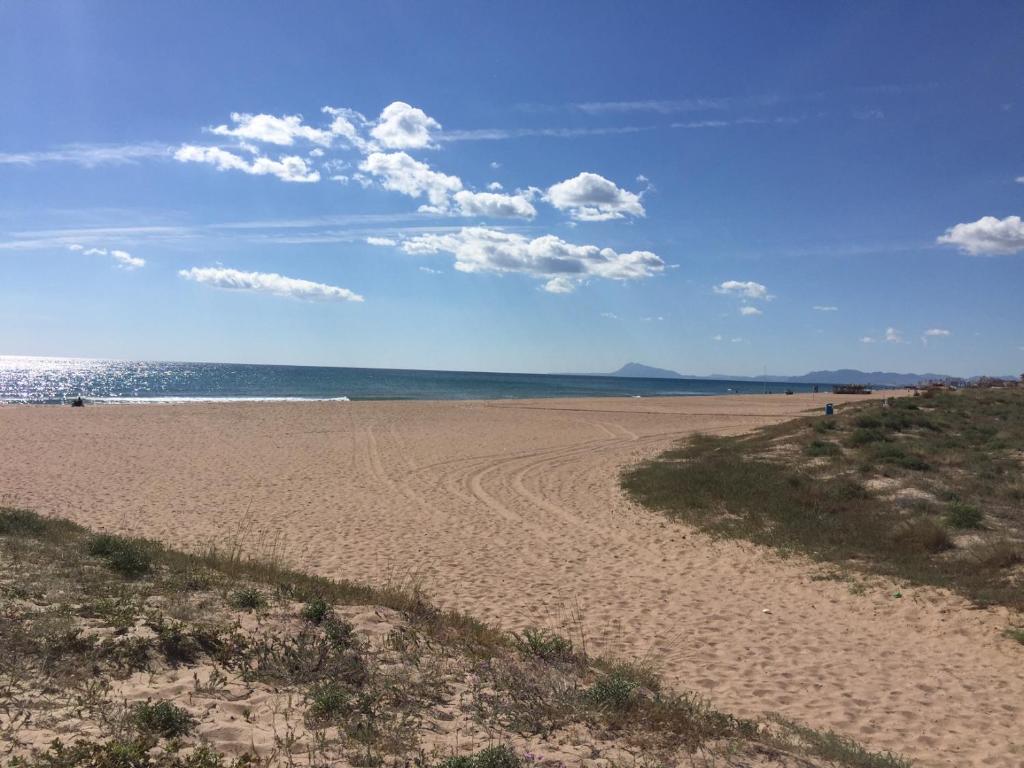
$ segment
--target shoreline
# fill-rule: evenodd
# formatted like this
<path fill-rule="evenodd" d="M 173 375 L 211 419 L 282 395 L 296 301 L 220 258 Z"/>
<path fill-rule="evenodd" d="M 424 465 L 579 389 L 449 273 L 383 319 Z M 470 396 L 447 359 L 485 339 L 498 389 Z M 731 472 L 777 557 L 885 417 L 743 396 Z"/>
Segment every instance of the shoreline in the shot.
<path fill-rule="evenodd" d="M 762 398 L 776 397 L 797 398 L 816 397 L 849 398 L 900 397 L 909 395 L 912 389 L 905 388 L 877 388 L 861 395 L 842 395 L 830 392 L 771 392 L 761 393 L 739 392 L 699 392 L 651 395 L 611 395 L 605 394 L 581 395 L 532 395 L 528 397 L 482 398 L 349 397 L 343 396 L 318 398 L 295 396 L 226 396 L 108 397 L 100 398 L 82 397 L 86 406 L 95 406 L 220 405 L 359 403 L 400 403 L 451 404 L 455 403 L 496 404 L 523 402 L 614 400 L 686 400 L 700 398 L 734 398 L 739 397 Z M 71 406 L 71 399 L 58 401 L 0 400 L 0 408 L 11 406 Z"/>

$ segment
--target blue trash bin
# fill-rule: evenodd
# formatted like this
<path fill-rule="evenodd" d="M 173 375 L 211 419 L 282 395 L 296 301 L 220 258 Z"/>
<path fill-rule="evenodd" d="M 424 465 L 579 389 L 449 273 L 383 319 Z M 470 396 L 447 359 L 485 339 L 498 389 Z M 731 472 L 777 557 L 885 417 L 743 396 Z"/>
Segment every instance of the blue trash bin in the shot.
<path fill-rule="evenodd" d="M 834 413 L 834 407 L 832 403 L 827 403 L 825 406 L 825 416 L 832 416 Z"/>

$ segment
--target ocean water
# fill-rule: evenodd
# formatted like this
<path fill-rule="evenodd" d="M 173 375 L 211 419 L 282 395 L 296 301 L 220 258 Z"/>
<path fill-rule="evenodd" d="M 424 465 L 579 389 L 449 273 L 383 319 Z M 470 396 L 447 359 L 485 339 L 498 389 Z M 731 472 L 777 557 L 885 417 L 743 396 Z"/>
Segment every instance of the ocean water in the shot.
<path fill-rule="evenodd" d="M 626 378 L 605 376 L 531 374 L 176 362 L 122 361 L 0 356 L 0 403 L 53 404 L 66 402 L 80 396 L 89 402 L 118 403 L 305 400 L 370 400 L 431 399 L 454 400 L 610 396 L 632 397 L 691 396 L 765 392 L 762 382 L 685 379 Z M 770 383 L 770 391 L 812 391 L 812 385 Z"/>

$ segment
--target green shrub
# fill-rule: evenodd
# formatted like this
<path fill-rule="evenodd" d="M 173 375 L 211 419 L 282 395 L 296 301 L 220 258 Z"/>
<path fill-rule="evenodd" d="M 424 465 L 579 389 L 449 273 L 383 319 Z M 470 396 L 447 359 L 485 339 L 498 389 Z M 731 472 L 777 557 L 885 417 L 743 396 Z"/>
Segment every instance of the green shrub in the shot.
<path fill-rule="evenodd" d="M 267 601 L 262 592 L 254 587 L 244 587 L 236 590 L 232 593 L 229 599 L 229 604 L 235 609 L 249 612 L 264 609 L 267 605 Z"/>
<path fill-rule="evenodd" d="M 307 723 L 313 727 L 323 726 L 336 721 L 350 712 L 352 708 L 353 695 L 350 690 L 334 681 L 326 681 L 313 687 L 309 694 L 310 703 L 306 713 Z"/>
<path fill-rule="evenodd" d="M 830 441 L 814 440 L 806 446 L 806 453 L 810 456 L 814 457 L 833 456 L 841 455 L 841 450 L 840 446 Z"/>
<path fill-rule="evenodd" d="M 148 701 L 133 705 L 131 712 L 131 721 L 140 731 L 165 738 L 171 738 L 188 735 L 195 728 L 196 721 L 187 711 L 167 701 L 160 701 L 153 705 Z"/>
<path fill-rule="evenodd" d="M 896 544 L 903 548 L 931 553 L 941 552 L 952 547 L 952 543 L 946 530 L 934 521 L 925 517 L 920 517 L 898 525 L 893 534 L 893 539 Z"/>
<path fill-rule="evenodd" d="M 0 535 L 38 536 L 42 534 L 46 527 L 45 520 L 35 513 L 26 510 L 16 509 L 0 509 Z"/>
<path fill-rule="evenodd" d="M 301 612 L 302 618 L 311 623 L 319 625 L 332 613 L 332 608 L 330 604 L 318 595 L 306 603 Z"/>
<path fill-rule="evenodd" d="M 851 447 L 858 447 L 875 443 L 886 442 L 890 439 L 879 429 L 857 428 L 851 434 L 847 441 Z"/>
<path fill-rule="evenodd" d="M 603 710 L 615 712 L 623 712 L 631 709 L 636 705 L 639 682 L 619 674 L 613 674 L 602 678 L 596 682 L 584 693 L 584 699 L 589 703 Z"/>
<path fill-rule="evenodd" d="M 513 633 L 513 640 L 521 652 L 550 661 L 570 659 L 573 655 L 573 645 L 570 640 L 552 632 L 531 627 L 524 629 L 521 635 Z"/>
<path fill-rule="evenodd" d="M 89 543 L 88 550 L 90 555 L 102 558 L 111 569 L 127 577 L 136 577 L 148 573 L 151 569 L 152 564 L 151 545 L 141 540 L 124 538 L 119 536 L 108 534 L 100 534 L 92 538 Z"/>
<path fill-rule="evenodd" d="M 962 529 L 977 529 L 982 526 L 983 514 L 979 509 L 973 506 L 959 502 L 954 502 L 949 508 L 946 515 L 946 519 L 949 525 L 955 528 Z"/>
<path fill-rule="evenodd" d="M 439 763 L 437 768 L 521 768 L 522 761 L 511 748 L 505 745 L 496 745 L 484 749 L 474 755 L 466 756 L 454 756 Z"/>

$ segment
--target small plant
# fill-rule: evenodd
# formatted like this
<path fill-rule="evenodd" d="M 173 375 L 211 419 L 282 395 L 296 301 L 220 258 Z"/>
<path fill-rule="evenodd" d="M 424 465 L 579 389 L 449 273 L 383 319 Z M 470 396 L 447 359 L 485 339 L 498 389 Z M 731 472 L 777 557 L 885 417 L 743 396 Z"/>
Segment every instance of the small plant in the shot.
<path fill-rule="evenodd" d="M 955 528 L 962 529 L 977 529 L 982 527 L 983 513 L 977 507 L 960 502 L 954 502 L 949 508 L 946 515 L 946 519 L 949 525 Z"/>
<path fill-rule="evenodd" d="M 165 738 L 172 738 L 188 735 L 192 730 L 196 723 L 195 719 L 185 710 L 167 701 L 160 701 L 153 705 L 148 701 L 133 705 L 131 712 L 131 721 L 140 731 Z"/>
<path fill-rule="evenodd" d="M 321 727 L 336 721 L 351 711 L 353 700 L 352 692 L 343 686 L 334 681 L 328 681 L 316 685 L 309 693 L 310 704 L 306 713 L 307 722 L 314 727 Z"/>
<path fill-rule="evenodd" d="M 1024 645 L 1024 627 L 1011 627 L 1004 630 L 1004 636 L 1017 642 Z"/>
<path fill-rule="evenodd" d="M 263 609 L 267 606 L 267 600 L 261 591 L 253 587 L 244 587 L 236 590 L 232 593 L 229 599 L 229 603 L 234 609 L 250 612 Z"/>
<path fill-rule="evenodd" d="M 1024 549 L 1020 545 L 1010 541 L 1004 539 L 980 545 L 971 550 L 971 555 L 978 567 L 988 570 L 997 570 L 1009 568 L 1020 563 L 1024 562 Z"/>
<path fill-rule="evenodd" d="M 350 648 L 354 643 L 354 628 L 351 623 L 344 619 L 333 615 L 327 615 L 322 624 L 323 630 L 331 644 L 338 648 Z"/>
<path fill-rule="evenodd" d="M 852 448 L 875 443 L 888 442 L 889 438 L 881 429 L 873 428 L 858 428 L 853 431 L 848 439 L 848 443 Z"/>
<path fill-rule="evenodd" d="M 926 517 L 921 517 L 899 524 L 893 534 L 893 541 L 903 548 L 931 553 L 941 552 L 952 547 L 952 543 L 946 530 L 936 522 Z"/>
<path fill-rule="evenodd" d="M 505 745 L 496 745 L 484 749 L 474 755 L 464 756 L 453 756 L 441 762 L 436 768 L 521 768 L 523 762 L 516 753 L 509 747 Z"/>
<path fill-rule="evenodd" d="M 322 598 L 318 596 L 308 601 L 301 611 L 302 618 L 311 623 L 319 625 L 332 613 L 332 608 L 330 604 Z"/>
<path fill-rule="evenodd" d="M 614 712 L 626 712 L 636 705 L 639 683 L 621 674 L 612 674 L 600 679 L 584 693 L 584 697 L 587 702 L 603 710 Z"/>
<path fill-rule="evenodd" d="M 521 652 L 541 658 L 547 661 L 564 660 L 573 657 L 573 645 L 570 640 L 547 630 L 529 627 L 523 630 L 522 634 L 512 633 L 513 640 Z"/>
<path fill-rule="evenodd" d="M 841 454 L 841 448 L 835 443 L 830 441 L 814 440 L 807 445 L 806 452 L 809 456 L 815 457 L 832 456 L 836 456 Z"/>
<path fill-rule="evenodd" d="M 151 569 L 152 561 L 150 545 L 146 542 L 108 534 L 101 534 L 92 538 L 87 549 L 90 555 L 102 558 L 111 569 L 127 577 L 137 577 L 148 573 Z"/>

